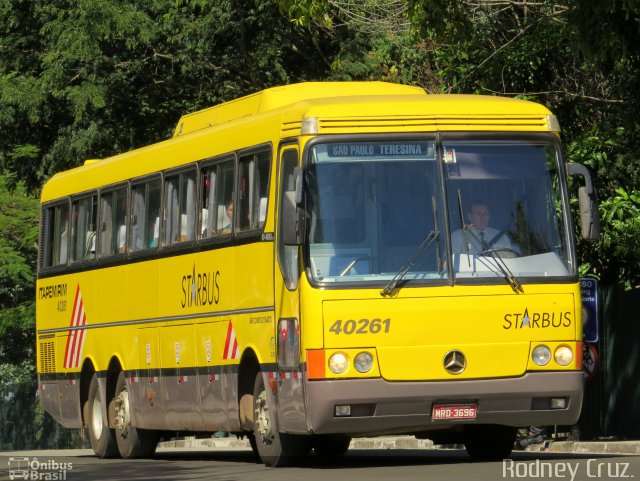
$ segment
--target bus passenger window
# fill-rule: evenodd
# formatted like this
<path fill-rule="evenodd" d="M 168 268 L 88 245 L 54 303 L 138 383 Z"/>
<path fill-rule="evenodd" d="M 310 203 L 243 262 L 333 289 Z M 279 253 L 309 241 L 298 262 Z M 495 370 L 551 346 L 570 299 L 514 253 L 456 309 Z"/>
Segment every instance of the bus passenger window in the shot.
<path fill-rule="evenodd" d="M 170 245 L 181 242 L 191 241 L 194 237 L 195 217 L 196 212 L 195 209 L 195 170 L 185 172 L 165 178 L 164 217 L 164 236 L 163 245 Z"/>
<path fill-rule="evenodd" d="M 126 225 L 126 208 L 127 188 L 122 188 L 117 190 L 108 192 L 103 192 L 100 197 L 100 221 L 101 223 L 99 235 L 100 239 L 99 248 L 99 257 L 107 257 L 119 253 L 125 253 Z"/>
<path fill-rule="evenodd" d="M 233 190 L 235 163 L 232 158 L 203 169 L 202 186 L 202 212 L 200 230 L 200 235 L 203 239 L 229 235 L 233 232 Z"/>
<path fill-rule="evenodd" d="M 72 202 L 71 240 L 71 261 L 75 262 L 95 259 L 96 249 L 96 231 L 97 209 L 97 196 L 92 196 Z"/>
<path fill-rule="evenodd" d="M 126 249 L 126 239 L 127 227 L 126 223 L 127 205 L 127 188 L 117 190 L 114 194 L 116 198 L 115 203 L 116 206 L 115 211 L 115 249 L 117 253 L 125 253 Z"/>
<path fill-rule="evenodd" d="M 131 234 L 129 248 L 130 251 L 138 251 L 157 247 L 159 238 L 159 223 L 161 184 L 159 178 L 154 180 L 138 184 L 132 187 L 131 216 Z"/>
<path fill-rule="evenodd" d="M 69 211 L 68 204 L 63 204 L 47 209 L 47 228 L 45 240 L 45 250 L 44 267 L 49 267 L 67 264 L 68 240 L 69 231 L 68 233 Z"/>
<path fill-rule="evenodd" d="M 238 224 L 236 229 L 240 232 L 245 231 L 258 230 L 263 228 L 265 223 L 267 209 L 266 200 L 268 196 L 269 176 L 271 154 L 269 150 L 240 157 L 239 162 L 239 204 L 237 208 L 236 216 Z"/>

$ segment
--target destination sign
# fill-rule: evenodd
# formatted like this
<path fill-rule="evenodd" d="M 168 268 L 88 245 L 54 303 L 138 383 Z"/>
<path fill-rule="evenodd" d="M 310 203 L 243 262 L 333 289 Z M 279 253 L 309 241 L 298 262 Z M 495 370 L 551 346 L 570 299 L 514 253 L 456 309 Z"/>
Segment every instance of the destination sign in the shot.
<path fill-rule="evenodd" d="M 319 159 L 325 156 L 332 159 L 343 158 L 374 158 L 382 160 L 390 158 L 398 159 L 399 158 L 414 159 L 418 158 L 435 160 L 435 147 L 433 142 L 354 142 L 350 143 L 323 144 L 315 147 L 316 153 Z"/>

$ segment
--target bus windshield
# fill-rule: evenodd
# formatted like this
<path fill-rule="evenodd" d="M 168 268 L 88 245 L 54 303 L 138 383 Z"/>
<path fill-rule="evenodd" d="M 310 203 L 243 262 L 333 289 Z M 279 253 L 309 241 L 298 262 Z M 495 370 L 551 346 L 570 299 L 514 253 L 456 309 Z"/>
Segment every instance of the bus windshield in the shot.
<path fill-rule="evenodd" d="M 409 140 L 370 142 L 318 143 L 311 148 L 306 178 L 308 193 L 308 270 L 313 281 L 325 283 L 358 282 L 385 284 L 400 276 L 404 283 L 447 283 L 450 278 L 463 283 L 465 279 L 482 278 L 488 282 L 504 282 L 505 271 L 520 279 L 541 278 L 576 275 L 569 246 L 565 203 L 558 171 L 558 152 L 554 140 L 500 140 L 490 139 L 446 141 L 439 150 L 435 140 Z M 445 214 L 449 221 L 449 231 L 445 227 Z"/>

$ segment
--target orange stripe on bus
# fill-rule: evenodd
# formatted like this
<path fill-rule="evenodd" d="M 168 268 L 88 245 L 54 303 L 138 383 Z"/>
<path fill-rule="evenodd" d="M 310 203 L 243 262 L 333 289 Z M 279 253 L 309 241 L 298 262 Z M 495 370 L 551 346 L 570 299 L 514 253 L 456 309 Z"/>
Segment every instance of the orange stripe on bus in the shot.
<path fill-rule="evenodd" d="M 307 350 L 307 369 L 308 379 L 320 379 L 325 378 L 325 350 Z"/>
<path fill-rule="evenodd" d="M 582 370 L 583 368 L 583 346 L 584 346 L 583 342 L 577 342 L 576 345 L 575 357 L 576 363 L 576 370 Z"/>

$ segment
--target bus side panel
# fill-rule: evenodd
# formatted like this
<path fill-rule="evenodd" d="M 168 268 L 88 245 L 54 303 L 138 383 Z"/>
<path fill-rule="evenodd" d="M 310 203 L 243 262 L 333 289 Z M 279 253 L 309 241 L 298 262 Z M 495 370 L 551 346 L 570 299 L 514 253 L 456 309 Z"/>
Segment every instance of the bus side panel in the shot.
<path fill-rule="evenodd" d="M 132 423 L 137 427 L 163 429 L 166 424 L 166 419 L 161 385 L 163 381 L 160 368 L 159 328 L 155 327 L 139 328 L 137 336 L 138 340 L 139 365 L 140 367 L 138 381 L 131 384 L 132 400 Z"/>
<path fill-rule="evenodd" d="M 207 322 L 196 325 L 195 330 L 197 363 L 199 367 L 198 383 L 203 423 L 201 427 L 205 430 L 221 430 L 227 421 L 228 416 L 223 404 L 224 394 L 221 367 L 218 363 L 222 356 L 220 344 L 217 342 L 220 336 L 220 322 L 214 319 L 214 322 Z"/>
<path fill-rule="evenodd" d="M 171 429 L 189 431 L 202 429 L 203 420 L 202 420 L 197 371 L 195 367 L 195 330 L 193 324 L 168 326 L 160 328 L 160 351 L 162 367 L 162 390 L 166 408 L 167 428 Z"/>
<path fill-rule="evenodd" d="M 60 398 L 59 383 L 56 381 L 40 381 L 39 386 L 39 398 L 42 408 L 54 418 L 58 423 L 63 424 L 60 407 Z"/>

